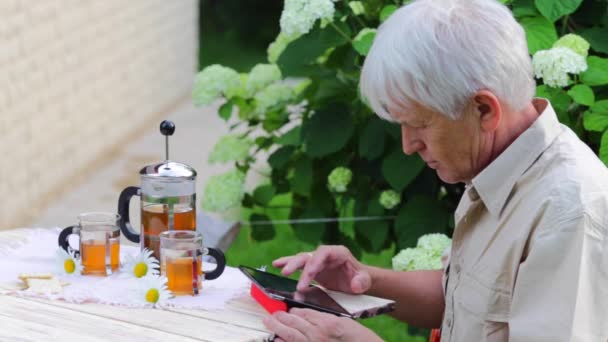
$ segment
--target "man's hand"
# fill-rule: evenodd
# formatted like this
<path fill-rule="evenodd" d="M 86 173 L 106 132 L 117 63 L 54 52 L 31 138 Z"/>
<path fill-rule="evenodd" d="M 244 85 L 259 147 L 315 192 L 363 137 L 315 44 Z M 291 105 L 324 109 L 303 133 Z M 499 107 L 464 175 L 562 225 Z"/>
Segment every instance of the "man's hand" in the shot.
<path fill-rule="evenodd" d="M 360 294 L 365 292 L 371 288 L 371 277 L 365 266 L 358 261 L 354 257 L 346 247 L 342 246 L 320 246 L 317 250 L 312 253 L 300 253 L 296 255 L 279 258 L 273 262 L 273 267 L 282 267 L 282 274 L 287 276 L 300 269 L 303 270 L 299 280 L 297 288 L 301 291 L 306 289 L 314 279 L 323 286 L 329 289 L 336 290 L 348 293 Z"/>
<path fill-rule="evenodd" d="M 304 309 L 292 308 L 289 313 L 283 312 L 278 312 L 271 316 L 264 319 L 264 323 L 267 328 L 275 333 L 277 337 L 274 341 L 295 342 L 341 341 L 358 342 L 356 341 L 369 342 L 375 342 L 382 341 L 377 335 L 354 320 L 308 309 Z"/>

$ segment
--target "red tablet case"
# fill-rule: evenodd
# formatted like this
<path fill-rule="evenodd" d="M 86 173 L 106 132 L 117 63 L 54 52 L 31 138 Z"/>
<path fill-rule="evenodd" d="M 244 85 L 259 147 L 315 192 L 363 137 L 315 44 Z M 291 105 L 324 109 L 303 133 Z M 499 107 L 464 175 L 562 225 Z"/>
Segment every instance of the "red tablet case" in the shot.
<path fill-rule="evenodd" d="M 274 299 L 268 296 L 253 283 L 252 282 L 250 292 L 251 296 L 271 314 L 277 311 L 287 311 L 287 304 L 280 300 Z"/>

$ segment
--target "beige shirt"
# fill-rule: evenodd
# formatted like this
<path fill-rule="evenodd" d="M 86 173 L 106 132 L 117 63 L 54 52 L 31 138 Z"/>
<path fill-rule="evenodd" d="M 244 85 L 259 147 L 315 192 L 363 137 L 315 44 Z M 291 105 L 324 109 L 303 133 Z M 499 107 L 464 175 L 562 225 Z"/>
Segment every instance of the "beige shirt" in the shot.
<path fill-rule="evenodd" d="M 537 99 L 534 104 L 541 114 L 536 121 L 468 185 L 455 214 L 455 229 L 448 273 L 444 278 L 446 304 L 442 329 L 441 342 L 511 341 L 515 342 L 608 341 L 608 250 L 607 246 L 608 214 L 608 169 L 581 140 L 567 127 L 560 124 L 552 107 L 546 100 Z"/>

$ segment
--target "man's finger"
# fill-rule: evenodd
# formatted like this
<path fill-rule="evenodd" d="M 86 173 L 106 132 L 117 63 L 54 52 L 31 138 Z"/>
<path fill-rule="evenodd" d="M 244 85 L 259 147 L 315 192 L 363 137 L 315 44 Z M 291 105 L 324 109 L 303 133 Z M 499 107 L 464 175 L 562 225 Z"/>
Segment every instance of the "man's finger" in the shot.
<path fill-rule="evenodd" d="M 294 257 L 295 256 L 286 256 L 277 259 L 272 262 L 272 265 L 275 267 L 283 267 L 290 259 Z"/>
<path fill-rule="evenodd" d="M 356 294 L 360 294 L 366 292 L 371 286 L 371 278 L 367 272 L 362 272 L 360 271 L 352 278 L 351 283 L 351 291 Z"/>
<path fill-rule="evenodd" d="M 288 276 L 290 275 L 297 270 L 302 269 L 305 265 L 310 259 L 312 254 L 308 253 L 301 253 L 291 258 L 283 268 L 282 270 L 282 274 Z"/>
<path fill-rule="evenodd" d="M 334 316 L 330 314 L 324 313 L 309 309 L 299 308 L 292 308 L 289 312 L 293 315 L 306 321 L 310 324 L 314 326 L 321 326 L 326 323 L 328 319 L 334 318 Z"/>
<path fill-rule="evenodd" d="M 274 317 L 271 316 L 264 318 L 263 323 L 266 327 L 268 329 L 272 331 L 279 337 L 286 342 L 304 342 L 308 339 L 300 332 L 298 330 L 291 327 L 287 326 Z"/>
<path fill-rule="evenodd" d="M 311 335 L 315 329 L 315 328 L 310 322 L 303 318 L 299 316 L 292 314 L 284 312 L 277 312 L 274 316 L 283 324 L 289 327 L 294 328 L 304 335 L 306 336 L 307 340 L 312 340 Z"/>
<path fill-rule="evenodd" d="M 302 273 L 298 282 L 297 288 L 300 292 L 306 289 L 314 279 L 319 272 L 321 272 L 326 265 L 328 257 L 331 255 L 331 248 L 320 248 L 307 258 L 310 259 L 307 261 L 303 269 Z"/>

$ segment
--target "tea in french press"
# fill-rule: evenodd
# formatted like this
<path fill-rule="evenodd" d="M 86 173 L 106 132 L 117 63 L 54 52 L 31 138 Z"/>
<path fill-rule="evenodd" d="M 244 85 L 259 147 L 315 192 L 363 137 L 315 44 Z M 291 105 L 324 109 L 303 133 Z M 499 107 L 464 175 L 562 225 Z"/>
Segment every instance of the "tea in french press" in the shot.
<path fill-rule="evenodd" d="M 121 218 L 119 223 L 123 234 L 129 240 L 133 242 L 139 242 L 141 249 L 147 248 L 152 251 L 155 257 L 160 261 L 160 233 L 172 230 L 196 230 L 196 171 L 188 165 L 169 160 L 169 137 L 175 132 L 175 126 L 173 122 L 165 120 L 160 124 L 160 131 L 165 137 L 165 147 L 166 157 L 165 161 L 145 166 L 140 170 L 140 186 L 129 186 L 121 192 L 118 203 L 118 211 Z M 130 222 L 129 205 L 132 196 L 140 196 L 141 229 L 139 233 L 134 230 Z"/>

